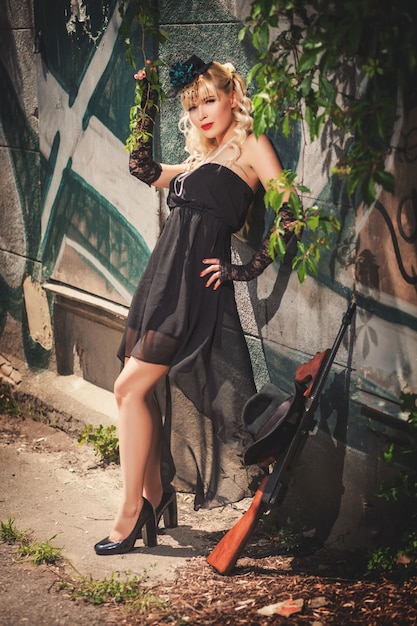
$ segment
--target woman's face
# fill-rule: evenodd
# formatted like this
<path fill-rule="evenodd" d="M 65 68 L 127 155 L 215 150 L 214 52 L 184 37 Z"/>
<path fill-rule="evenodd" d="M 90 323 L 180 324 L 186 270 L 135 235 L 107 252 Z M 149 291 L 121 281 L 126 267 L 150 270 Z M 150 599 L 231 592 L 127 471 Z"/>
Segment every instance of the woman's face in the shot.
<path fill-rule="evenodd" d="M 233 109 L 235 105 L 235 96 L 233 92 L 230 96 L 221 91 L 216 95 L 207 95 L 203 98 L 198 98 L 195 102 L 188 110 L 191 122 L 207 139 L 215 139 L 219 145 L 224 138 L 228 130 L 235 125 L 233 114 Z"/>

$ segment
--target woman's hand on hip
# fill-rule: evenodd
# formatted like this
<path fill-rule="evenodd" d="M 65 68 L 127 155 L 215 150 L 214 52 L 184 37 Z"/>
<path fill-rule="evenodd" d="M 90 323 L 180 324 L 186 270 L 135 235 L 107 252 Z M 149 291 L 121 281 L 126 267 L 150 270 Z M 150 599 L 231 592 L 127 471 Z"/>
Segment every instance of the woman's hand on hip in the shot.
<path fill-rule="evenodd" d="M 222 282 L 221 278 L 222 274 L 221 269 L 221 263 L 220 259 L 216 258 L 212 258 L 208 259 L 203 259 L 202 263 L 208 266 L 200 273 L 200 277 L 209 276 L 209 277 L 206 283 L 206 287 L 211 287 L 212 285 L 213 290 L 217 290 L 221 286 Z"/>

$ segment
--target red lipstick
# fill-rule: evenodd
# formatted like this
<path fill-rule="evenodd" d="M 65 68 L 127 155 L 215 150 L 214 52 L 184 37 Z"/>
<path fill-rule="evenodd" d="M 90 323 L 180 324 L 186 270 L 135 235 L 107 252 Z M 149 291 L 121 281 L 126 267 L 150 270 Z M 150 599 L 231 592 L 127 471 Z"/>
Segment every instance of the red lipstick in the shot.
<path fill-rule="evenodd" d="M 201 127 L 203 131 L 209 130 L 213 125 L 213 123 L 206 123 L 208 124 L 203 124 Z"/>

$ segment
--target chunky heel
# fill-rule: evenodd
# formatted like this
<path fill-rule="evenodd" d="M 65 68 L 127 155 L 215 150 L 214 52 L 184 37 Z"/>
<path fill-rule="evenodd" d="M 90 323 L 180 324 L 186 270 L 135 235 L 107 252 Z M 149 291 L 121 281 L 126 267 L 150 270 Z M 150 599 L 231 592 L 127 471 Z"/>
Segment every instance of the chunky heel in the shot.
<path fill-rule="evenodd" d="M 133 530 L 127 538 L 121 541 L 113 542 L 108 537 L 99 542 L 94 546 L 97 555 L 124 554 L 133 550 L 136 541 L 141 535 L 146 546 L 153 547 L 157 545 L 156 524 L 155 512 L 152 506 L 148 500 L 143 498 L 143 506 Z"/>
<path fill-rule="evenodd" d="M 178 525 L 178 520 L 177 503 L 176 494 L 174 493 L 173 497 L 163 512 L 163 516 L 164 524 L 165 528 L 176 528 Z"/>
<path fill-rule="evenodd" d="M 156 510 L 156 523 L 157 528 L 161 519 L 163 516 L 164 524 L 165 528 L 176 528 L 178 524 L 177 499 L 175 490 L 171 492 L 164 492 L 160 503 Z"/>
<path fill-rule="evenodd" d="M 157 530 L 155 514 L 154 513 L 153 517 L 148 520 L 142 528 L 141 532 L 142 534 L 142 539 L 146 547 L 153 547 L 157 546 Z"/>

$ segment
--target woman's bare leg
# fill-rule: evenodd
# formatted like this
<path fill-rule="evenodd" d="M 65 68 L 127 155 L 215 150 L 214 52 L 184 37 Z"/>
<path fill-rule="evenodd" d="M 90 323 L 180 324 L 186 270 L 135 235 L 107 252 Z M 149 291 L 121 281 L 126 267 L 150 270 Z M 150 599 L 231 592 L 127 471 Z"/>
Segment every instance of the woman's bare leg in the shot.
<path fill-rule="evenodd" d="M 163 492 L 161 477 L 161 452 L 162 430 L 162 418 L 160 409 L 153 394 L 149 401 L 149 405 L 153 421 L 152 440 L 150 448 L 148 462 L 145 471 L 143 489 L 143 496 L 148 499 L 155 508 L 160 504 Z"/>
<path fill-rule="evenodd" d="M 159 380 L 165 376 L 170 369 L 166 366 L 147 363 L 131 357 L 126 364 L 116 381 L 114 389 L 115 396 L 119 411 L 119 444 L 123 489 L 122 499 L 114 525 L 109 537 L 110 541 L 120 541 L 124 539 L 131 533 L 143 505 L 143 494 L 146 471 L 149 461 L 153 467 L 155 463 L 154 455 L 157 448 L 156 443 L 161 431 L 161 417 L 154 409 L 155 405 L 153 398 L 155 386 Z"/>

